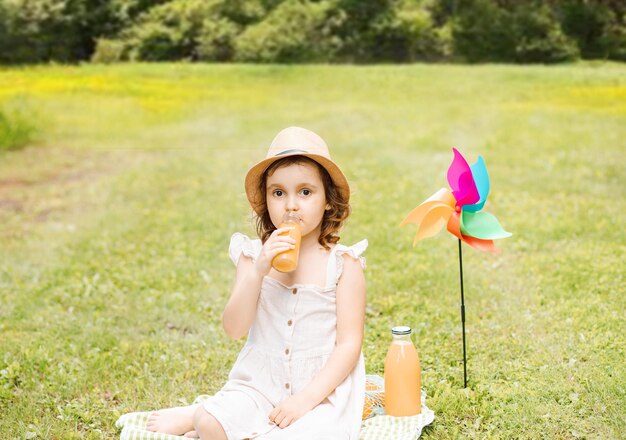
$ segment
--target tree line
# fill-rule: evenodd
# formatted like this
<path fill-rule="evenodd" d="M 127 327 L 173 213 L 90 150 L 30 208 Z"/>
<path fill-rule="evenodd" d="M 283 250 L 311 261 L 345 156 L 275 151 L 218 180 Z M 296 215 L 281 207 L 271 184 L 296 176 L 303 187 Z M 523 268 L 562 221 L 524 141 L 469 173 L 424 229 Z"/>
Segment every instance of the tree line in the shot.
<path fill-rule="evenodd" d="M 553 63 L 582 59 L 609 59 L 626 61 L 626 3 L 622 0 L 271 0 L 0 0 L 0 63 L 77 62 L 81 61 L 112 62 L 129 60 L 156 61 L 280 62 L 285 63 L 316 62 L 355 63 L 433 61 L 480 62 Z"/>

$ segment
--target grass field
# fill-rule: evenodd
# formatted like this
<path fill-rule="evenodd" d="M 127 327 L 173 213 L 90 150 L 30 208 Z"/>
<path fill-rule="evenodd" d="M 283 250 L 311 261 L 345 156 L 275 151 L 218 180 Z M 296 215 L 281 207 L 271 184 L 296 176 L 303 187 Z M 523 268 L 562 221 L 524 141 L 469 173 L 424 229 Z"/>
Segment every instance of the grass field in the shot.
<path fill-rule="evenodd" d="M 538 439 L 625 439 L 626 413 L 624 234 L 626 139 L 626 64 L 582 64 L 551 67 L 414 65 L 408 66 L 339 66 L 135 65 L 0 69 L 0 104 L 29 110 L 38 129 L 37 145 L 0 154 L 0 439 L 116 438 L 115 419 L 126 412 L 178 405 L 219 390 L 243 342 L 227 340 L 219 322 L 235 272 L 227 254 L 230 235 L 236 231 L 254 234 L 242 181 L 249 166 L 262 157 L 275 133 L 289 125 L 302 125 L 322 134 L 351 183 L 353 213 L 341 238 L 346 245 L 368 237 L 368 305 L 364 349 L 368 372 L 381 374 L 392 325 L 412 325 L 423 368 L 423 384 L 437 419 L 422 438 Z M 464 265 L 470 388 L 463 390 L 457 243 L 448 233 L 411 246 L 415 228 L 397 226 L 407 213 L 446 183 L 445 176 L 455 145 L 472 163 L 483 154 L 493 186 L 486 206 L 514 236 L 496 243 L 504 251 L 497 257 L 464 247 Z"/>

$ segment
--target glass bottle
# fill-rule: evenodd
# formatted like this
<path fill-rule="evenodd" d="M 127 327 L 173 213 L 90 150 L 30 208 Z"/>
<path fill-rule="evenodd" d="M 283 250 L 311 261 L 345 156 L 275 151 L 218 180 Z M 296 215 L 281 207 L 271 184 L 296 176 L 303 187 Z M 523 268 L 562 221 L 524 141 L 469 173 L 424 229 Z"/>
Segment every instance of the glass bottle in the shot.
<path fill-rule="evenodd" d="M 279 227 L 284 228 L 286 227 L 290 229 L 280 234 L 282 236 L 288 235 L 295 239 L 295 247 L 286 251 L 280 253 L 273 258 L 272 265 L 275 269 L 281 272 L 290 272 L 296 269 L 298 262 L 299 251 L 301 240 L 301 233 L 300 218 L 295 212 L 287 212 L 283 217 L 282 222 Z"/>
<path fill-rule="evenodd" d="M 417 351 L 411 340 L 411 328 L 406 326 L 399 326 L 392 329 L 392 341 L 387 354 L 384 367 L 385 397 L 385 414 L 393 416 L 409 416 L 421 413 L 421 374 L 419 358 Z"/>

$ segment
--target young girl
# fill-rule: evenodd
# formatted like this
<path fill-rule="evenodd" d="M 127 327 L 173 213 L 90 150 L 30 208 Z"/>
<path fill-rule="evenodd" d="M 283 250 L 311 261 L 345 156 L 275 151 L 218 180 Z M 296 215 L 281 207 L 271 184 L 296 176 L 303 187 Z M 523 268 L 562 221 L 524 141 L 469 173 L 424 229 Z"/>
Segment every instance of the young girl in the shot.
<path fill-rule="evenodd" d="M 331 159 L 325 142 L 315 133 L 299 127 L 291 127 L 281 131 L 272 142 L 266 158 L 250 169 L 245 180 L 247 197 L 256 215 L 259 239 L 253 240 L 239 233 L 232 235 L 229 252 L 236 267 L 236 280 L 223 314 L 223 327 L 232 340 L 248 336 L 223 388 L 201 404 L 158 411 L 149 416 L 148 430 L 213 440 L 264 439 L 358 440 L 364 399 L 365 379 L 364 361 L 361 351 L 364 327 L 365 301 L 364 259 L 360 256 L 367 247 L 366 239 L 350 247 L 339 244 L 339 230 L 349 214 L 349 187 L 345 176 Z M 279 227 L 284 213 L 295 213 L 300 218 L 301 242 L 297 269 L 283 274 L 272 267 L 273 257 L 295 247 L 295 240 L 281 233 L 289 229 Z"/>

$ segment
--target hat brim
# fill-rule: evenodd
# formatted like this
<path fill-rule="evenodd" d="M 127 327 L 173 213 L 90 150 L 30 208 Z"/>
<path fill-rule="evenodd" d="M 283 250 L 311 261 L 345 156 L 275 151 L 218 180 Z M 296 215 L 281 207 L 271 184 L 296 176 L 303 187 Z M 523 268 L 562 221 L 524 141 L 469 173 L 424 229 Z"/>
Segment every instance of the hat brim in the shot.
<path fill-rule="evenodd" d="M 321 165 L 329 174 L 334 184 L 335 184 L 343 198 L 348 202 L 350 197 L 350 190 L 348 182 L 345 176 L 336 164 L 331 160 L 321 155 L 302 152 L 295 152 L 293 153 L 267 158 L 254 165 L 248 172 L 245 179 L 245 188 L 247 197 L 251 206 L 256 213 L 259 214 L 259 208 L 263 205 L 264 197 L 264 193 L 259 193 L 259 182 L 266 170 L 273 163 L 286 157 L 295 156 L 301 156 L 309 158 Z"/>

